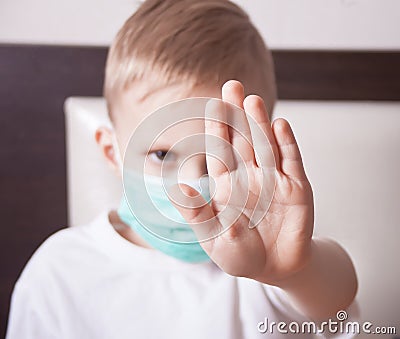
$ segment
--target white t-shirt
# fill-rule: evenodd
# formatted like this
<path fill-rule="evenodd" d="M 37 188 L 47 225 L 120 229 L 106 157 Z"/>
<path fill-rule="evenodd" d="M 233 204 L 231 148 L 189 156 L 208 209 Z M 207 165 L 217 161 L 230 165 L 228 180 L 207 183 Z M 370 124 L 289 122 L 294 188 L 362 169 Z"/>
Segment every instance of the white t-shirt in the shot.
<path fill-rule="evenodd" d="M 134 245 L 119 235 L 109 222 L 108 212 L 105 211 L 89 224 L 61 230 L 46 240 L 31 258 L 15 286 L 12 298 L 7 339 L 46 339 L 51 338 L 64 339 L 84 339 L 185 338 L 216 338 L 221 339 L 252 338 L 286 338 L 289 334 L 280 334 L 275 326 L 273 336 L 268 330 L 265 334 L 266 317 L 269 325 L 273 322 L 307 321 L 289 303 L 284 292 L 278 288 L 263 284 L 250 279 L 230 276 L 212 262 L 196 264 L 186 263 L 165 255 L 159 251 Z M 299 338 L 311 338 L 310 334 L 295 335 Z"/>

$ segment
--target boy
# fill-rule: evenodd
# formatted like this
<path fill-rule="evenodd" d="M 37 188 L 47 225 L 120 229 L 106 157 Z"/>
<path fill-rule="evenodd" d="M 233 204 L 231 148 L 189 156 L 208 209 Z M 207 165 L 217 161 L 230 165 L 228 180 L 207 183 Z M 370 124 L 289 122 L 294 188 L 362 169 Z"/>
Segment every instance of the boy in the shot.
<path fill-rule="evenodd" d="M 108 164 L 120 175 L 122 168 L 122 161 L 131 133 L 157 108 L 174 101 L 191 97 L 215 97 L 243 108 L 268 138 L 272 146 L 276 163 L 276 187 L 268 213 L 255 228 L 249 229 L 246 224 L 249 220 L 243 215 L 223 233 L 210 241 L 201 242 L 200 257 L 181 256 L 187 249 L 178 246 L 179 254 L 173 255 L 135 226 L 135 219 L 124 208 L 124 198 L 117 210 L 105 211 L 88 225 L 62 230 L 46 240 L 31 259 L 17 283 L 13 294 L 7 338 L 228 338 L 287 337 L 285 332 L 265 330 L 266 323 L 334 319 L 336 312 L 348 307 L 356 296 L 357 284 L 354 268 L 346 252 L 333 241 L 312 238 L 313 224 L 313 203 L 312 190 L 304 171 L 298 147 L 288 122 L 280 118 L 271 125 L 268 116 L 273 110 L 276 94 L 271 55 L 245 13 L 235 5 L 225 0 L 148 0 L 127 20 L 111 46 L 107 62 L 104 91 L 114 131 L 104 127 L 97 130 L 95 138 Z M 236 138 L 222 122 L 206 123 L 178 130 L 169 137 L 171 145 L 188 136 L 200 132 L 235 146 L 243 157 L 249 172 L 255 176 L 261 159 L 256 159 L 254 149 L 263 147 L 251 131 L 247 131 L 254 144 Z M 227 171 L 206 153 L 186 165 L 187 177 L 196 178 L 208 173 L 218 186 Z M 216 224 L 223 221 L 214 218 L 218 213 L 218 195 L 213 202 L 194 209 L 174 205 L 189 225 L 209 220 Z M 154 174 L 167 162 L 168 166 L 178 167 L 180 154 L 168 159 L 169 144 L 155 144 L 146 155 L 153 164 Z M 183 183 L 180 187 L 187 196 L 203 201 L 196 190 Z M 219 155 L 229 163 L 226 147 Z M 182 149 L 182 156 L 189 156 L 192 149 Z M 259 188 L 255 180 L 252 193 Z M 258 94 L 245 97 L 245 93 Z"/>

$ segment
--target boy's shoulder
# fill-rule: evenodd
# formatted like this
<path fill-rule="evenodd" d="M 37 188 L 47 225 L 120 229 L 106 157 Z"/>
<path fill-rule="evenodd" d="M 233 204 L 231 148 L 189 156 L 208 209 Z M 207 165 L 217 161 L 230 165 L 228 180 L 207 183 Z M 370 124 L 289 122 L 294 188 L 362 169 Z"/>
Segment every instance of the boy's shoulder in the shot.
<path fill-rule="evenodd" d="M 74 268 L 78 264 L 84 264 L 88 257 L 87 253 L 93 253 L 101 248 L 99 242 L 96 238 L 101 237 L 102 230 L 108 226 L 107 224 L 108 212 L 104 211 L 91 221 L 85 224 L 76 226 L 63 228 L 50 236 L 43 242 L 30 258 L 23 271 L 19 279 L 19 282 L 43 280 L 47 277 L 61 270 L 69 270 Z"/>

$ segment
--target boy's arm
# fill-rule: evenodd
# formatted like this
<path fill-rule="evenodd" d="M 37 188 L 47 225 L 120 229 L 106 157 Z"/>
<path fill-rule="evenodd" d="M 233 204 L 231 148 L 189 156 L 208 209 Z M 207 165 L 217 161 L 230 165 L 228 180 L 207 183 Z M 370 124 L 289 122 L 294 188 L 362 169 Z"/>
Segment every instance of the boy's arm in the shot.
<path fill-rule="evenodd" d="M 22 338 L 26 339 L 45 338 L 60 338 L 60 333 L 55 331 L 56 323 L 52 315 L 48 313 L 46 308 L 47 302 L 42 301 L 43 291 L 39 288 L 35 289 L 29 284 L 22 283 L 19 279 L 16 284 L 12 296 L 6 336 L 6 339 L 17 339 Z"/>

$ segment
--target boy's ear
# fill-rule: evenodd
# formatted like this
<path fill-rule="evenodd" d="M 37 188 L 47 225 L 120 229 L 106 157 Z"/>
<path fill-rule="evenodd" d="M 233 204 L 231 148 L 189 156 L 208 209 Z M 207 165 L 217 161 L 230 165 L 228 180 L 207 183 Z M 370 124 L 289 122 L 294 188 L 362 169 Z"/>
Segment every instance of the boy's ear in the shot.
<path fill-rule="evenodd" d="M 95 140 L 99 148 L 101 153 L 105 159 L 107 163 L 117 176 L 120 176 L 119 162 L 116 158 L 116 154 L 113 141 L 114 140 L 113 135 L 114 134 L 113 130 L 107 127 L 103 126 L 96 129 L 95 134 Z"/>

